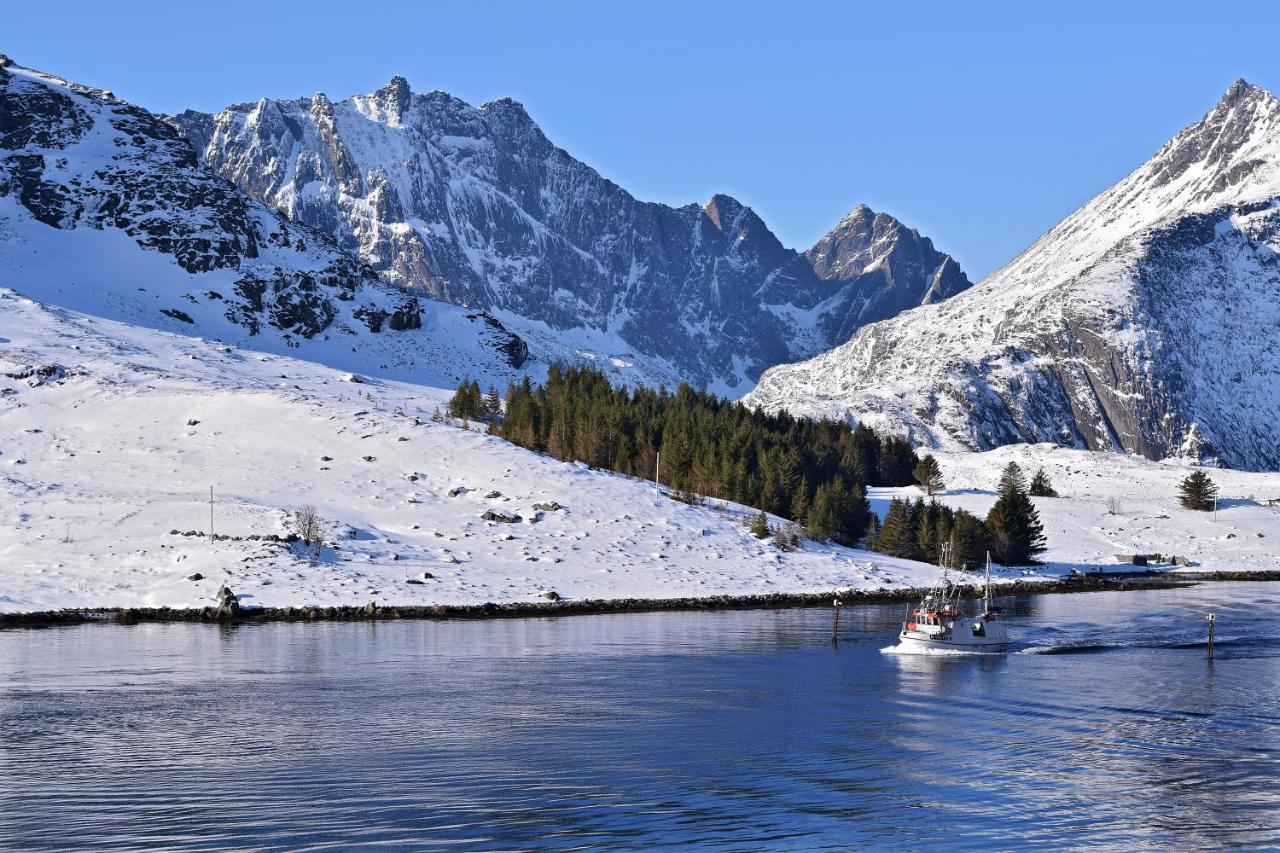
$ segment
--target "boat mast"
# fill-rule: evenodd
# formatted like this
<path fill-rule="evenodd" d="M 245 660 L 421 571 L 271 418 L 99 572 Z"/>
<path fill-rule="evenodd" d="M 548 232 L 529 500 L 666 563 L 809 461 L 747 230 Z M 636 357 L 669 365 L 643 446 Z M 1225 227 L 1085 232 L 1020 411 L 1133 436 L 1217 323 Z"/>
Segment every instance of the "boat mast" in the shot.
<path fill-rule="evenodd" d="M 988 550 L 986 563 L 984 597 L 984 615 L 991 614 L 991 585 L 990 576 L 991 562 L 990 553 Z"/>

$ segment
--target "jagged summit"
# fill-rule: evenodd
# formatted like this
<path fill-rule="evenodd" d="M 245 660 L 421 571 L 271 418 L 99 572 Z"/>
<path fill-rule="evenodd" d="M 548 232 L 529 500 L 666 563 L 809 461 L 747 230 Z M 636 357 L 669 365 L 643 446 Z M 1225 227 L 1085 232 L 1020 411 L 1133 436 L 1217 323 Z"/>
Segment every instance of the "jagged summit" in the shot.
<path fill-rule="evenodd" d="M 742 390 L 767 366 L 810 356 L 844 340 L 857 326 L 969 285 L 957 267 L 948 287 L 936 287 L 937 258 L 918 263 L 916 250 L 893 253 L 888 244 L 897 238 L 916 244 L 919 236 L 905 229 L 885 237 L 882 270 L 869 280 L 850 262 L 838 276 L 817 276 L 805 256 L 783 246 L 755 212 L 727 194 L 678 208 L 641 201 L 550 142 L 517 101 L 504 97 L 475 108 L 443 91 L 415 94 L 394 82 L 375 93 L 331 103 L 308 99 L 274 102 L 279 112 L 231 107 L 215 115 L 185 113 L 173 119 L 208 165 L 253 197 L 301 222 L 322 229 L 371 265 L 383 280 L 451 302 L 493 309 L 531 335 L 567 342 L 585 358 L 667 364 L 670 373 L 646 380 L 670 382 L 671 376 L 728 393 Z"/>
<path fill-rule="evenodd" d="M 1220 100 L 1220 104 L 1230 107 L 1252 98 L 1264 97 L 1274 99 L 1270 92 L 1263 88 L 1250 83 L 1242 77 L 1235 80 L 1228 88 Z"/>
<path fill-rule="evenodd" d="M 745 213 L 752 213 L 749 207 L 743 204 L 733 197 L 726 194 L 716 193 L 702 206 L 702 210 L 717 230 L 723 231 L 727 225 L 732 223 Z"/>
<path fill-rule="evenodd" d="M 921 443 L 984 448 L 1022 441 L 1137 452 L 1156 459 L 1183 453 L 1194 433 L 1204 454 L 1241 468 L 1280 468 L 1280 350 L 1273 331 L 1280 326 L 1280 176 L 1280 103 L 1267 91 L 1238 80 L 1211 110 L 1164 145 L 1151 159 L 1043 235 L 1031 247 L 964 294 L 860 329 L 847 344 L 808 362 L 769 370 L 749 399 L 768 407 L 867 418 L 907 432 Z"/>

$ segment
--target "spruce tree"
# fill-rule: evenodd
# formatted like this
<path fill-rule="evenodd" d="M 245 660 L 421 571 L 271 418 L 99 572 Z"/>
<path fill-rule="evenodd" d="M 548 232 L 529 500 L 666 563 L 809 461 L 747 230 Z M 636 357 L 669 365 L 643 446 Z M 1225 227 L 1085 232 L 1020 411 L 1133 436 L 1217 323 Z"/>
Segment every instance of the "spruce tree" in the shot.
<path fill-rule="evenodd" d="M 943 545 L 950 541 L 954 514 L 950 508 L 932 499 L 924 508 L 917 522 L 916 531 L 918 551 L 922 560 L 933 562 L 939 558 Z"/>
<path fill-rule="evenodd" d="M 986 529 L 991 548 L 997 560 L 1005 565 L 1021 565 L 1030 562 L 1034 555 L 1044 550 L 1045 544 L 1043 529 L 1036 509 L 1025 489 L 1021 487 L 1021 470 L 1016 468 L 1016 463 L 1010 463 L 1002 477 L 1002 490 L 999 498 L 988 514 L 984 525 Z"/>
<path fill-rule="evenodd" d="M 820 540 L 830 539 L 835 534 L 837 527 L 836 513 L 837 509 L 832 497 L 831 483 L 823 483 L 817 489 L 808 513 L 808 529 L 812 538 Z"/>
<path fill-rule="evenodd" d="M 465 377 L 460 383 L 449 401 L 448 408 L 451 415 L 457 418 L 468 418 L 472 416 L 474 406 L 471 395 L 471 385 Z"/>
<path fill-rule="evenodd" d="M 762 509 L 753 519 L 750 529 L 751 534 L 759 539 L 764 539 L 769 537 L 771 533 L 767 514 Z"/>
<path fill-rule="evenodd" d="M 854 481 L 842 493 L 840 501 L 841 528 L 844 538 L 842 543 L 852 546 L 867 535 L 874 517 L 867 498 L 865 489 L 861 483 Z"/>
<path fill-rule="evenodd" d="M 488 394 L 485 399 L 485 415 L 492 420 L 496 420 L 501 413 L 502 409 L 501 402 L 497 389 L 491 386 Z"/>
<path fill-rule="evenodd" d="M 923 488 L 929 497 L 945 489 L 945 485 L 939 465 L 935 457 L 927 453 L 914 468 L 913 475 L 915 482 Z"/>
<path fill-rule="evenodd" d="M 1027 487 L 1025 477 L 1020 466 L 1014 461 L 1010 461 L 1003 470 L 999 483 L 998 489 L 1001 494 L 1011 491 L 1026 493 Z"/>
<path fill-rule="evenodd" d="M 789 512 L 790 519 L 797 524 L 803 526 L 807 525 L 807 519 L 809 511 L 809 482 L 807 477 L 801 480 L 793 495 Z"/>
<path fill-rule="evenodd" d="M 1218 488 L 1203 470 L 1195 470 L 1181 482 L 1179 501 L 1184 508 L 1200 511 L 1208 511 L 1213 510 L 1218 493 Z"/>
<path fill-rule="evenodd" d="M 1058 497 L 1058 493 L 1054 490 L 1046 473 L 1042 467 L 1037 469 L 1031 480 L 1029 488 L 1029 495 L 1039 497 Z"/>
<path fill-rule="evenodd" d="M 895 498 L 891 502 L 885 517 L 875 537 L 875 550 L 890 556 L 914 559 L 917 554 L 916 536 L 913 527 L 911 506 L 908 502 Z"/>
<path fill-rule="evenodd" d="M 957 510 L 952 523 L 950 537 L 952 563 L 956 568 L 967 569 L 985 565 L 985 556 L 988 549 L 986 530 L 981 521 L 966 510 Z"/>

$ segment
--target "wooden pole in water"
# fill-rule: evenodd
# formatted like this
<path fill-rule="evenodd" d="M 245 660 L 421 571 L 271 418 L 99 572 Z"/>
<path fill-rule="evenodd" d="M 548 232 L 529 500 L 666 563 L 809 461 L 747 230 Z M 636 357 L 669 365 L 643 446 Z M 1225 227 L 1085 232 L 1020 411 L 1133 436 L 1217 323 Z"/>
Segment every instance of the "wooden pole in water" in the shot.
<path fill-rule="evenodd" d="M 834 614 L 831 640 L 832 644 L 838 644 L 838 631 L 840 615 L 841 603 L 839 599 L 833 599 Z"/>
<path fill-rule="evenodd" d="M 1214 613 L 1209 613 L 1207 619 L 1209 627 L 1207 650 L 1207 654 L 1208 660 L 1212 661 L 1213 657 L 1214 638 L 1214 634 L 1216 618 Z"/>

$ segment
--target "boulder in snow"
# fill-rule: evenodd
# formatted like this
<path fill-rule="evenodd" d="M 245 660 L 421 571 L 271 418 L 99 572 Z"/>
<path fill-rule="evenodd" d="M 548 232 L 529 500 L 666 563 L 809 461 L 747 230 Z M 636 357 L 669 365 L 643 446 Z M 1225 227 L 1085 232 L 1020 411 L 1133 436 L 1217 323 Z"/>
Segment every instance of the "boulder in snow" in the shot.
<path fill-rule="evenodd" d="M 519 515 L 502 510 L 488 509 L 482 514 L 481 518 L 487 521 L 503 523 L 518 523 L 522 520 Z"/>

